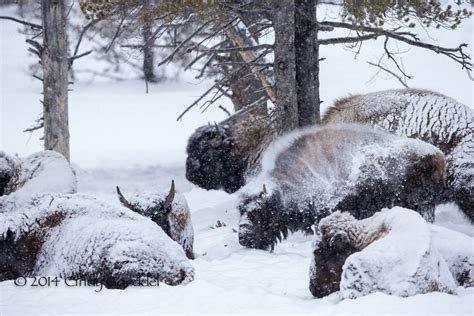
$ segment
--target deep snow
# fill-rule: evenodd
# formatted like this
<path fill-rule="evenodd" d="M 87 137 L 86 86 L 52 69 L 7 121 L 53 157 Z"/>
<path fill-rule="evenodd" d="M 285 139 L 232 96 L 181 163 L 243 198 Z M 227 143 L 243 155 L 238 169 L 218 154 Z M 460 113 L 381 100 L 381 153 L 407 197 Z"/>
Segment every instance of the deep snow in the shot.
<path fill-rule="evenodd" d="M 474 289 L 459 288 L 457 296 L 435 293 L 404 298 L 377 293 L 355 300 L 338 301 L 335 296 L 314 300 L 308 289 L 312 238 L 296 234 L 278 245 L 273 253 L 239 247 L 237 239 L 238 215 L 236 211 L 236 196 L 216 191 L 204 191 L 186 181 L 184 175 L 185 147 L 187 139 L 196 127 L 225 118 L 225 113 L 215 106 L 202 114 L 196 109 L 188 113 L 181 122 L 174 121 L 184 107 L 209 86 L 209 82 L 198 83 L 185 73 L 179 80 L 151 86 L 147 95 L 143 82 L 134 79 L 126 82 L 75 83 L 70 96 L 71 157 L 78 176 L 78 191 L 118 204 L 114 186 L 126 187 L 128 192 L 135 190 L 168 191 L 170 179 L 175 179 L 178 191 L 184 194 L 191 209 L 195 235 L 195 281 L 184 287 L 132 288 L 125 290 L 103 290 L 97 294 L 91 287 L 67 287 L 63 284 L 58 288 L 17 287 L 10 281 L 0 283 L 0 315 L 43 314 L 93 314 L 236 313 L 251 313 L 364 314 L 458 314 L 471 315 L 474 311 Z M 21 131 L 29 127 L 41 112 L 41 84 L 27 75 L 27 65 L 35 60 L 27 56 L 24 38 L 16 33 L 18 26 L 8 21 L 0 21 L 0 149 L 12 154 L 25 155 L 42 149 L 38 133 L 30 135 Z M 340 47 L 324 47 L 321 56 L 329 58 L 323 62 L 321 75 L 323 106 L 328 106 L 335 98 L 351 93 L 360 93 L 398 87 L 397 80 L 382 75 L 377 81 L 367 83 L 376 71 L 364 62 L 381 56 L 383 46 L 378 42 L 365 42 L 356 60 L 353 53 Z M 403 56 L 405 66 L 415 75 L 412 86 L 433 89 L 472 107 L 472 83 L 458 66 L 442 56 L 414 48 Z M 438 223 L 472 235 L 474 231 L 460 212 L 453 206 L 438 207 Z M 440 42 L 451 46 L 463 42 L 472 42 L 472 19 L 456 32 L 438 31 L 430 34 Z M 89 58 L 77 61 L 77 67 L 95 66 Z M 12 13 L 7 9 L 3 9 L 0 14 Z M 428 39 L 427 34 L 421 33 L 422 39 Z M 218 220 L 226 226 L 217 225 Z"/>

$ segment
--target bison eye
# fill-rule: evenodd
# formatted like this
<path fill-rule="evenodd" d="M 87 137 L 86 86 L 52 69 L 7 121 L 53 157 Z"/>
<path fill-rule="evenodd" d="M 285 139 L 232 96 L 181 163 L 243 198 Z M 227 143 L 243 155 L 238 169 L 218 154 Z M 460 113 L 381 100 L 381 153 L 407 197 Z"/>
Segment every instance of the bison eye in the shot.
<path fill-rule="evenodd" d="M 350 241 L 348 235 L 344 232 L 338 232 L 330 239 L 329 244 L 332 249 L 337 253 L 342 253 L 346 252 L 351 248 Z"/>

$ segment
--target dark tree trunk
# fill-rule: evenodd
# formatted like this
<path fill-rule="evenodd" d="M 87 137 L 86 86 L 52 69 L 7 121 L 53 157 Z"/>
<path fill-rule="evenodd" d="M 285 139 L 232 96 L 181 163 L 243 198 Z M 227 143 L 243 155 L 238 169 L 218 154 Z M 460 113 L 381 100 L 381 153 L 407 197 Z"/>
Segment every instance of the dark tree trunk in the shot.
<path fill-rule="evenodd" d="M 43 92 L 44 96 L 43 105 L 44 131 L 44 146 L 45 150 L 53 150 L 59 152 L 69 160 L 70 158 L 68 116 L 68 50 L 66 28 L 66 20 L 65 1 L 53 0 L 42 0 L 41 2 L 43 33 L 43 43 L 44 49 L 42 53 L 43 80 Z"/>
<path fill-rule="evenodd" d="M 317 33 L 318 35 L 316 10 L 317 0 L 295 0 L 295 46 L 296 76 L 296 85 L 299 127 L 302 127 L 315 124 L 320 122 L 319 74 L 319 46 L 317 42 Z"/>
<path fill-rule="evenodd" d="M 295 7 L 294 0 L 276 1 L 273 16 L 273 22 L 275 35 L 274 52 L 274 69 L 276 100 L 276 115 L 278 127 L 282 133 L 290 132 L 298 127 L 299 123 L 298 114 L 296 80 L 295 40 Z"/>

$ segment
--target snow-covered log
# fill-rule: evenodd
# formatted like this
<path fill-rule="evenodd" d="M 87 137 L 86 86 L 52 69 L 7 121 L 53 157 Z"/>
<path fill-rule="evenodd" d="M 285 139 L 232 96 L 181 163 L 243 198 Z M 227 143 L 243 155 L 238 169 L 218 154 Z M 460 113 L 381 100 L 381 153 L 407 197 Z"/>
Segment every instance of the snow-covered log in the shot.
<path fill-rule="evenodd" d="M 314 255 L 310 270 L 310 290 L 315 297 L 322 297 L 339 290 L 342 298 L 355 298 L 375 292 L 381 292 L 401 296 L 409 296 L 436 291 L 455 294 L 457 286 L 474 286 L 474 238 L 426 222 L 421 216 L 412 210 L 396 207 L 392 209 L 386 209 L 364 220 L 357 220 L 348 213 L 336 212 L 320 221 L 318 228 L 318 238 L 315 243 Z"/>
<path fill-rule="evenodd" d="M 474 221 L 474 123 L 473 119 L 474 111 L 469 107 L 441 94 L 424 90 L 404 89 L 375 92 L 363 95 L 354 95 L 336 101 L 335 105 L 327 111 L 323 119 L 323 123 L 357 123 L 368 124 L 385 129 L 393 133 L 419 139 L 437 146 L 446 155 L 447 167 L 447 190 L 445 194 L 445 199 L 456 201 L 467 215 Z"/>
<path fill-rule="evenodd" d="M 117 186 L 117 193 L 120 201 L 124 206 L 141 215 L 149 218 L 155 223 L 163 229 L 168 236 L 182 246 L 188 258 L 194 259 L 193 248 L 194 233 L 191 218 L 191 214 L 185 197 L 175 191 L 174 181 L 173 180 L 168 194 L 156 192 L 142 192 L 136 193 L 126 199 Z"/>
<path fill-rule="evenodd" d="M 272 146 L 264 159 L 263 174 L 246 187 L 239 207 L 241 214 L 239 236 L 239 241 L 243 246 L 262 249 L 273 248 L 274 244 L 291 231 L 302 230 L 309 233 L 314 222 L 337 210 L 349 212 L 358 219 L 368 218 L 385 207 L 401 206 L 412 208 L 430 221 L 434 221 L 434 208 L 443 189 L 444 183 L 445 162 L 443 153 L 435 147 L 419 140 L 396 136 L 382 131 L 376 131 L 369 127 L 349 125 L 318 127 L 288 137 Z M 267 186 L 262 192 L 263 185 Z"/>
<path fill-rule="evenodd" d="M 186 178 L 191 182 L 205 189 L 222 189 L 230 193 L 235 192 L 245 184 L 247 176 L 259 168 L 261 154 L 276 137 L 277 132 L 268 115 L 265 105 L 258 104 L 241 110 L 219 124 L 204 126 L 197 129 L 190 138 L 187 145 Z"/>
<path fill-rule="evenodd" d="M 0 150 L 0 196 L 7 195 L 11 195 L 8 200 L 13 201 L 13 197 L 18 200 L 25 199 L 27 200 L 41 194 L 49 192 L 60 193 L 72 193 L 76 192 L 76 177 L 68 161 L 59 153 L 52 151 L 39 152 L 31 155 L 25 158 L 19 158 L 8 155 Z"/>
<path fill-rule="evenodd" d="M 163 230 L 149 219 L 121 206 L 111 205 L 89 196 L 77 194 L 73 195 L 63 194 L 43 194 L 24 203 L 20 206 L 8 202 L 9 196 L 0 197 L 0 251 L 2 255 L 0 261 L 0 280 L 12 279 L 22 276 L 28 277 L 37 276 L 56 276 L 61 278 L 86 280 L 92 283 L 100 283 L 109 288 L 122 288 L 139 283 L 144 278 L 158 280 L 171 285 L 184 284 L 193 280 L 194 270 L 180 245 L 168 237 Z"/>

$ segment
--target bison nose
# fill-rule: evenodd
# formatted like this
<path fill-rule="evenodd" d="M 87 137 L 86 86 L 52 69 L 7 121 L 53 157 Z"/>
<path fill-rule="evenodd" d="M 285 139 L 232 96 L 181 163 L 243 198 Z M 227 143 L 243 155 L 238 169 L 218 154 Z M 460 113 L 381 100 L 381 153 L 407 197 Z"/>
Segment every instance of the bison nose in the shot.
<path fill-rule="evenodd" d="M 310 280 L 310 282 L 309 289 L 313 296 L 317 298 L 321 298 L 327 295 L 329 293 L 325 293 L 325 292 L 318 284 L 316 280 Z"/>

